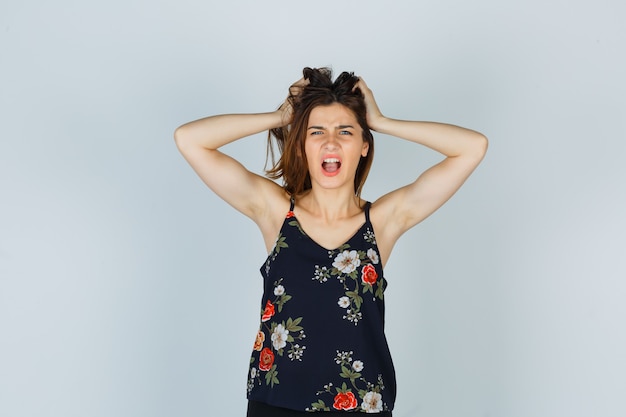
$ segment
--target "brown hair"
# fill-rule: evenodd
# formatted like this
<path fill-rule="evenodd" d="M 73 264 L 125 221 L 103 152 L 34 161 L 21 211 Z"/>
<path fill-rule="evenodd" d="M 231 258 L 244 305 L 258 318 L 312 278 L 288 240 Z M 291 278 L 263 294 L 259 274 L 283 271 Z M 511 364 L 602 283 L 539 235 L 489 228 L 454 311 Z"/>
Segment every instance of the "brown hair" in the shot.
<path fill-rule="evenodd" d="M 353 89 L 359 78 L 352 73 L 342 72 L 333 83 L 332 78 L 332 71 L 328 68 L 313 69 L 308 67 L 303 69 L 303 76 L 308 82 L 296 96 L 290 93 L 288 100 L 293 109 L 292 119 L 286 126 L 270 130 L 268 137 L 268 154 L 272 159 L 272 168 L 266 171 L 268 177 L 272 179 L 283 178 L 283 187 L 291 196 L 297 196 L 312 188 L 305 152 L 305 144 L 308 120 L 311 112 L 315 107 L 339 103 L 353 112 L 363 132 L 363 140 L 369 144 L 369 150 L 366 156 L 361 158 L 358 165 L 354 181 L 354 192 L 359 198 L 373 160 L 374 150 L 374 143 L 372 134 L 366 122 L 366 107 L 362 93 L 359 88 Z M 272 136 L 280 152 L 280 159 L 275 163 Z"/>

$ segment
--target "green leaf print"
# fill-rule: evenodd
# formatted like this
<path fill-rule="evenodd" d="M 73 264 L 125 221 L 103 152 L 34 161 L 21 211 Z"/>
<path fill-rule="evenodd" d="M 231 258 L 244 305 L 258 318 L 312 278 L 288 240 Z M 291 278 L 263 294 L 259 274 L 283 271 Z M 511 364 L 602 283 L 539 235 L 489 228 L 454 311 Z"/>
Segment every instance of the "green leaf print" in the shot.
<path fill-rule="evenodd" d="M 267 372 L 265 376 L 266 384 L 271 386 L 272 388 L 275 384 L 279 384 L 279 381 L 277 377 L 278 372 L 277 371 L 277 366 L 273 365 L 271 369 Z"/>
<path fill-rule="evenodd" d="M 283 306 L 286 302 L 290 300 L 293 297 L 290 295 L 284 294 L 280 296 L 275 303 L 275 304 L 278 308 L 278 312 L 282 312 Z"/>
<path fill-rule="evenodd" d="M 330 411 L 330 409 L 325 403 L 323 400 L 319 400 L 311 404 L 312 410 L 315 411 Z"/>
<path fill-rule="evenodd" d="M 298 228 L 301 234 L 306 235 L 306 234 L 302 228 L 297 220 L 293 220 L 289 222 L 288 221 L 288 225 L 293 226 Z"/>
<path fill-rule="evenodd" d="M 288 248 L 288 244 L 285 241 L 286 238 L 280 233 L 278 236 L 275 246 L 275 252 L 278 253 L 280 252 L 281 248 Z"/>
<path fill-rule="evenodd" d="M 348 368 L 345 366 L 341 366 L 341 371 L 340 375 L 342 378 L 346 378 L 350 380 L 353 386 L 354 384 L 355 386 L 355 380 L 361 377 L 360 373 Z"/>
<path fill-rule="evenodd" d="M 377 284 L 377 288 L 375 294 L 376 297 L 380 299 L 383 299 L 384 295 L 384 291 L 382 281 L 378 281 Z"/>
<path fill-rule="evenodd" d="M 297 332 L 303 329 L 300 325 L 299 327 L 300 322 L 302 321 L 302 317 L 297 317 L 299 318 L 293 319 L 289 318 L 284 326 L 287 331 L 292 332 Z"/>

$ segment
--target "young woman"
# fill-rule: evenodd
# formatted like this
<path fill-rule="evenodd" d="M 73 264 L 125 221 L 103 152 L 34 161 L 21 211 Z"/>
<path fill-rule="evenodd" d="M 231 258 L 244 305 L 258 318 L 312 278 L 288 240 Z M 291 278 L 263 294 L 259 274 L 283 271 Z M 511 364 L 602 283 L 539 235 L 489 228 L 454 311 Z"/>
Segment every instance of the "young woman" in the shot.
<path fill-rule="evenodd" d="M 486 151 L 488 141 L 482 134 L 453 125 L 391 119 L 381 113 L 371 91 L 362 79 L 344 71 L 333 83 L 331 70 L 304 68 L 303 78 L 290 87 L 290 95 L 277 111 L 257 114 L 234 114 L 213 116 L 185 124 L 175 131 L 175 140 L 182 154 L 205 183 L 224 200 L 255 222 L 262 233 L 269 256 L 261 268 L 264 284 L 259 328 L 253 348 L 248 377 L 248 417 L 295 417 L 314 411 L 329 417 L 350 412 L 363 412 L 391 416 L 395 398 L 395 373 L 384 333 L 384 292 L 386 285 L 383 268 L 400 236 L 435 211 L 455 193 L 481 161 Z M 430 148 L 444 155 L 445 159 L 422 173 L 413 183 L 392 191 L 370 204 L 359 196 L 372 162 L 374 146 L 371 130 L 401 138 Z M 219 150 L 223 145 L 266 130 L 272 133 L 281 152 L 279 160 L 268 172 L 269 179 L 250 172 L 234 159 Z M 271 180 L 282 178 L 282 186 Z"/>

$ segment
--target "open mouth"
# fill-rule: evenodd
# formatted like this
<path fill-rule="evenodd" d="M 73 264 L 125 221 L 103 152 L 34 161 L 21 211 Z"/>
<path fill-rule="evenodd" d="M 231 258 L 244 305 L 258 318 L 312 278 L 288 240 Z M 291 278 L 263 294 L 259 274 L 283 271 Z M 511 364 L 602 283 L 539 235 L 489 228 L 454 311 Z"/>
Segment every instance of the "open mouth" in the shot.
<path fill-rule="evenodd" d="M 322 168 L 325 173 L 330 174 L 334 174 L 338 172 L 341 166 L 341 161 L 337 158 L 325 158 L 322 163 Z"/>

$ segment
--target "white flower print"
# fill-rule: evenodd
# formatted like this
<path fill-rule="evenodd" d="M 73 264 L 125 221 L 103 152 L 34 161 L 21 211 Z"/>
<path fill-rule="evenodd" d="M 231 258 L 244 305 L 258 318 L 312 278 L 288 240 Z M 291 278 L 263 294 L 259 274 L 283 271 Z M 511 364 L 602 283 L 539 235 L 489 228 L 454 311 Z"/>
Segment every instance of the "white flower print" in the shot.
<path fill-rule="evenodd" d="M 348 308 L 350 305 L 350 301 L 349 297 L 345 296 L 342 296 L 338 301 L 338 305 L 342 308 Z"/>
<path fill-rule="evenodd" d="M 353 351 L 348 351 L 350 352 L 345 351 L 341 351 L 337 350 L 337 354 L 335 358 L 335 362 L 338 364 L 343 364 L 348 363 L 352 360 L 351 356 L 353 353 Z"/>
<path fill-rule="evenodd" d="M 317 280 L 321 283 L 326 282 L 330 276 L 330 272 L 326 266 L 324 266 L 320 267 L 319 265 L 315 265 L 315 274 L 313 278 L 311 279 L 316 280 Z"/>
<path fill-rule="evenodd" d="M 388 407 L 383 401 L 383 392 L 385 388 L 382 381 L 382 375 L 378 375 L 377 383 L 368 380 L 360 373 L 365 367 L 361 360 L 351 360 L 354 355 L 354 351 L 342 351 L 336 350 L 337 354 L 334 360 L 341 370 L 339 377 L 346 379 L 342 382 L 336 383 L 336 388 L 333 387 L 333 382 L 324 385 L 324 389 L 317 392 L 316 395 L 325 397 L 322 401 L 321 397 L 316 401 L 312 403 L 308 411 L 331 411 L 327 401 L 337 401 L 339 394 L 352 395 L 351 404 L 352 409 L 365 413 L 379 413 Z M 359 405 L 355 396 L 357 392 L 362 401 Z M 353 388 L 348 388 L 348 380 Z"/>
<path fill-rule="evenodd" d="M 380 389 L 384 390 L 385 388 L 381 373 L 380 375 L 379 373 L 377 380 L 380 387 Z"/>
<path fill-rule="evenodd" d="M 272 343 L 275 350 L 279 350 L 285 347 L 287 342 L 289 331 L 285 329 L 282 324 L 278 324 L 274 329 L 273 334 L 272 332 L 271 339 Z"/>
<path fill-rule="evenodd" d="M 367 255 L 368 257 L 373 264 L 378 264 L 379 262 L 379 257 L 376 251 L 372 248 L 370 248 L 369 250 L 368 248 Z"/>
<path fill-rule="evenodd" d="M 274 295 L 279 296 L 283 295 L 285 293 L 285 289 L 282 285 L 278 285 L 274 290 Z"/>
<path fill-rule="evenodd" d="M 306 346 L 301 346 L 298 344 L 296 344 L 292 346 L 292 347 L 289 351 L 288 357 L 293 361 L 294 360 L 302 361 L 302 357 L 306 348 Z"/>
<path fill-rule="evenodd" d="M 359 266 L 361 262 L 358 254 L 356 250 L 349 251 L 345 250 L 337 256 L 334 261 L 332 265 L 338 270 L 343 273 L 348 274 L 352 272 Z"/>
<path fill-rule="evenodd" d="M 251 378 L 255 378 L 257 373 L 257 369 L 254 367 L 252 367 L 250 371 L 250 374 Z"/>
<path fill-rule="evenodd" d="M 362 318 L 362 314 L 360 311 L 356 312 L 355 312 L 350 309 L 349 309 L 345 312 L 348 313 L 341 318 L 346 319 L 351 322 L 356 326 L 358 323 Z"/>
<path fill-rule="evenodd" d="M 375 392 L 371 391 L 366 393 L 361 404 L 361 408 L 368 413 L 378 413 L 382 411 L 382 394 Z"/>

